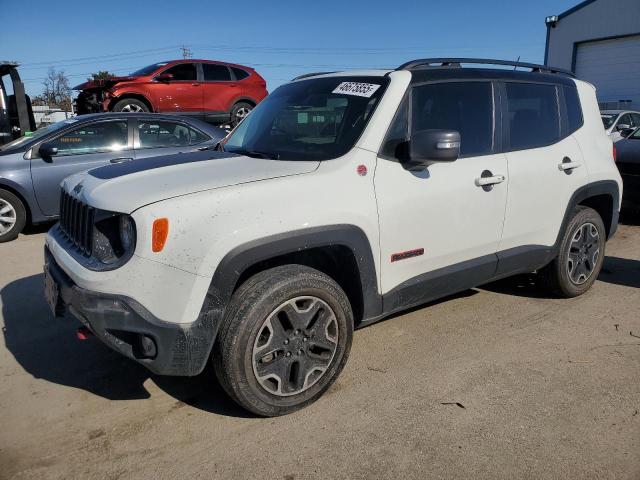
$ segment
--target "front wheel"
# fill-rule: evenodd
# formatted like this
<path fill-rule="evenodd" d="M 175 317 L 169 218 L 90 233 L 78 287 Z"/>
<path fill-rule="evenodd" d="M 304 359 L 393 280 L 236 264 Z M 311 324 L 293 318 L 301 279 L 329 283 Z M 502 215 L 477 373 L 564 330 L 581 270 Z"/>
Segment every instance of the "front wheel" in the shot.
<path fill-rule="evenodd" d="M 604 259 L 605 253 L 606 231 L 602 220 L 599 214 L 591 208 L 579 206 L 574 212 L 566 228 L 560 244 L 560 249 L 557 257 L 540 272 L 544 285 L 557 295 L 568 298 L 578 296 L 586 292 L 593 284 L 599 275 Z"/>
<path fill-rule="evenodd" d="M 133 98 L 124 98 L 116 103 L 113 107 L 111 111 L 118 112 L 133 113 L 146 112 L 150 111 L 149 107 L 143 102 L 137 99 Z"/>
<path fill-rule="evenodd" d="M 15 239 L 23 229 L 26 223 L 27 216 L 25 207 L 19 198 L 12 193 L 4 190 L 0 190 L 0 243 L 8 242 Z"/>
<path fill-rule="evenodd" d="M 245 409 L 262 416 L 275 416 L 287 414 L 304 407 L 318 399 L 334 382 L 347 361 L 351 345 L 353 332 L 353 315 L 346 294 L 334 280 L 319 271 L 300 265 L 286 265 L 258 273 L 242 285 L 235 293 L 229 305 L 214 349 L 213 360 L 217 377 L 228 394 Z"/>

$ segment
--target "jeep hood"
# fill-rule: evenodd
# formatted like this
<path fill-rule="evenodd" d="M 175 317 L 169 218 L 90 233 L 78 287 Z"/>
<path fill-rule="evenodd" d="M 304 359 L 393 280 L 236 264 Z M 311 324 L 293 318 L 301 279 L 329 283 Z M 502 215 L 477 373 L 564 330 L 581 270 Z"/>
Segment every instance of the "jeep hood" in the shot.
<path fill-rule="evenodd" d="M 63 188 L 74 196 L 96 208 L 124 213 L 130 213 L 139 208 L 160 201 L 175 197 L 224 187 L 313 172 L 319 167 L 319 161 L 282 161 L 248 157 L 224 152 L 206 151 L 147 158 L 101 167 L 66 178 L 62 184 Z"/>
<path fill-rule="evenodd" d="M 113 77 L 109 79 L 90 80 L 73 87 L 73 90 L 84 90 L 101 88 L 107 89 L 118 83 L 136 80 L 136 79 L 140 77 L 134 76 L 122 76 L 118 77 Z"/>

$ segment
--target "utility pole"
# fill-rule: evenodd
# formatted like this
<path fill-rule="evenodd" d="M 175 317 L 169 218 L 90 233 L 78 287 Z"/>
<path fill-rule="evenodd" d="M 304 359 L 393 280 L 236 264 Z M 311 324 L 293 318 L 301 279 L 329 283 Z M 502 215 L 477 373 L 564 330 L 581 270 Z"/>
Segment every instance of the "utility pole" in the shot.
<path fill-rule="evenodd" d="M 182 55 L 183 59 L 188 59 L 192 58 L 192 54 L 191 49 L 183 45 L 183 46 L 180 47 L 181 52 L 182 50 Z"/>

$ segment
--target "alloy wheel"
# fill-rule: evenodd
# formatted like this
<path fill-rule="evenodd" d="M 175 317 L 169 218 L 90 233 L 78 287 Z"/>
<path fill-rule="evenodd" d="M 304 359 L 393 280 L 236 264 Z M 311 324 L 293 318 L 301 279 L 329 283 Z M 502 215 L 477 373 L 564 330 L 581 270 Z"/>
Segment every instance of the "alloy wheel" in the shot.
<path fill-rule="evenodd" d="M 121 112 L 131 113 L 135 113 L 142 112 L 143 110 L 141 106 L 136 104 L 126 104 L 123 108 L 122 106 Z"/>
<path fill-rule="evenodd" d="M 336 352 L 338 340 L 338 325 L 335 313 L 327 303 L 315 296 L 301 296 L 290 300 L 280 305 L 268 316 L 259 329 L 252 351 L 252 361 L 254 374 L 261 387 L 272 394 L 280 396 L 289 396 L 301 393 L 315 384 L 326 372 Z"/>
<path fill-rule="evenodd" d="M 596 267 L 600 253 L 599 238 L 599 232 L 594 224 L 589 222 L 583 224 L 577 229 L 572 237 L 567 258 L 567 272 L 571 281 L 576 285 L 582 285 L 591 277 Z"/>
<path fill-rule="evenodd" d="M 238 123 L 242 120 L 251 112 L 251 108 L 245 107 L 241 107 L 236 110 L 235 116 Z"/>
<path fill-rule="evenodd" d="M 0 235 L 3 235 L 9 232 L 14 226 L 17 220 L 17 216 L 15 208 L 8 202 L 0 198 Z"/>

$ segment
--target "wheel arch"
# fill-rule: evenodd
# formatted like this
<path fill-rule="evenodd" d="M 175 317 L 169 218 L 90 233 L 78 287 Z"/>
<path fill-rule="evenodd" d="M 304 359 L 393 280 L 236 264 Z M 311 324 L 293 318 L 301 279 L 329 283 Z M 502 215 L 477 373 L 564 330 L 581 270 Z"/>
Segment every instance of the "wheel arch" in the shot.
<path fill-rule="evenodd" d="M 571 218 L 571 214 L 577 206 L 584 206 L 592 208 L 598 212 L 604 223 L 608 239 L 614 235 L 618 225 L 620 192 L 618 183 L 613 180 L 605 180 L 591 183 L 579 188 L 572 196 L 567 206 L 563 220 L 563 222 L 556 241 L 556 248 L 559 246 L 563 232 Z"/>
<path fill-rule="evenodd" d="M 273 267 L 288 264 L 301 264 L 319 270 L 333 278 L 344 290 L 352 305 L 356 325 L 364 319 L 378 316 L 382 311 L 382 298 L 378 291 L 378 285 L 373 253 L 367 236 L 360 228 L 350 225 L 334 225 L 300 230 L 271 236 L 249 242 L 235 248 L 222 259 L 213 276 L 210 292 L 218 305 L 225 306 L 239 286 L 252 275 Z"/>
<path fill-rule="evenodd" d="M 26 217 L 27 225 L 33 224 L 34 219 L 33 210 L 33 206 L 27 197 L 26 193 L 17 185 L 10 183 L 8 183 L 3 178 L 0 182 L 0 190 L 4 190 L 9 192 L 16 196 L 23 204 L 26 212 Z"/>
<path fill-rule="evenodd" d="M 113 97 L 109 104 L 109 111 L 113 111 L 112 110 L 116 103 L 126 98 L 133 98 L 141 101 L 146 104 L 150 112 L 155 112 L 153 105 L 149 98 L 142 93 L 136 92 L 125 91 Z"/>

